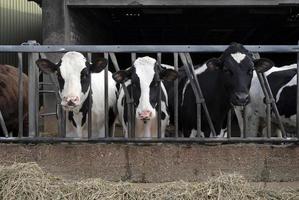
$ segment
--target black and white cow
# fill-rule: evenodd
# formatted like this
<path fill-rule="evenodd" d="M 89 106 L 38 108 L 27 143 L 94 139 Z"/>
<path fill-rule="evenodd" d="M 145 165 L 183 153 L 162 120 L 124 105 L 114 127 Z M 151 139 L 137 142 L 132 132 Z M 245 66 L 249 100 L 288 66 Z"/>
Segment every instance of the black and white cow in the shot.
<path fill-rule="evenodd" d="M 169 66 L 165 65 L 159 66 L 156 61 L 156 60 L 150 57 L 142 57 L 137 59 L 131 67 L 125 70 L 121 70 L 113 74 L 115 81 L 119 83 L 125 83 L 128 89 L 130 96 L 133 97 L 135 110 L 135 137 L 157 137 L 157 112 L 159 81 L 162 80 L 171 81 L 177 79 L 177 72 Z M 166 127 L 169 121 L 168 106 L 168 96 L 162 81 L 161 83 L 161 135 L 164 137 Z M 120 121 L 122 123 L 126 137 L 128 136 L 127 123 L 128 122 L 127 115 L 127 105 L 124 91 L 121 87 L 119 94 L 117 105 Z"/>
<path fill-rule="evenodd" d="M 87 137 L 87 124 L 88 116 L 89 98 L 92 98 L 92 137 L 104 137 L 105 131 L 105 107 L 104 92 L 105 88 L 104 83 L 104 71 L 101 71 L 107 66 L 107 60 L 103 58 L 98 59 L 94 63 L 90 64 L 82 54 L 77 52 L 69 52 L 64 54 L 59 63 L 55 64 L 46 59 L 40 59 L 36 61 L 37 66 L 45 73 L 55 73 L 59 84 L 59 92 L 61 99 L 61 104 L 64 110 L 68 111 L 67 114 L 67 130 L 66 137 Z M 112 74 L 108 71 L 108 95 L 109 117 L 109 130 L 113 131 L 114 125 L 116 105 L 116 99 L 117 90 L 115 81 L 112 78 Z M 89 95 L 90 85 L 90 80 L 91 78 L 92 92 L 92 96 Z"/>
<path fill-rule="evenodd" d="M 291 133 L 295 133 L 296 121 L 296 115 L 297 75 L 297 64 L 290 65 L 279 67 L 273 67 L 269 70 L 265 72 L 267 78 L 272 92 L 276 102 L 278 110 L 280 114 L 281 119 L 285 127 L 287 132 Z M 247 119 L 249 122 L 247 126 L 247 133 L 251 136 L 261 136 L 266 134 L 266 105 L 264 99 L 264 94 L 255 71 L 254 73 L 250 90 L 251 102 L 247 106 Z M 278 123 L 273 113 L 272 118 L 273 124 L 272 128 L 273 136 L 281 136 L 281 131 L 278 127 Z M 243 120 L 241 111 L 237 108 L 234 108 L 242 131 L 243 124 Z"/>
<path fill-rule="evenodd" d="M 223 124 L 229 110 L 232 105 L 243 106 L 249 103 L 250 100 L 249 95 L 249 90 L 253 73 L 254 67 L 262 67 L 272 65 L 272 62 L 267 59 L 262 59 L 254 60 L 251 52 L 244 48 L 243 45 L 236 43 L 232 43 L 222 54 L 219 58 L 213 58 L 209 60 L 201 66 L 196 68 L 195 71 L 205 99 L 206 104 L 215 128 L 216 134 L 219 135 Z M 189 81 L 186 77 L 180 81 L 179 86 L 179 128 L 185 137 L 191 136 L 197 132 L 197 117 L 195 96 Z M 202 112 L 202 136 L 209 137 L 211 132 L 211 131 L 203 111 Z"/>

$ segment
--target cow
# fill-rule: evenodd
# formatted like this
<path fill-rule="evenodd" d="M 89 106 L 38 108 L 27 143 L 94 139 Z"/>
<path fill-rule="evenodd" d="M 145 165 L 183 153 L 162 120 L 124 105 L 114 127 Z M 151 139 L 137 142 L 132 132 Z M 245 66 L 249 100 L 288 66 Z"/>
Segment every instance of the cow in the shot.
<path fill-rule="evenodd" d="M 296 132 L 296 116 L 297 74 L 297 64 L 293 64 L 280 67 L 273 67 L 269 70 L 265 72 L 265 76 L 266 76 L 274 98 L 283 124 L 287 132 L 292 134 Z M 254 72 L 252 83 L 250 90 L 251 102 L 247 106 L 247 119 L 249 122 L 246 129 L 249 136 L 265 136 L 266 130 L 266 106 L 265 101 L 264 94 L 258 79 L 256 72 Z M 276 136 L 281 137 L 282 135 L 280 128 L 279 128 L 277 120 L 272 112 L 272 136 Z M 241 112 L 239 108 L 235 108 L 235 112 L 237 116 L 239 124 L 241 128 L 241 134 L 243 131 L 243 117 Z"/>
<path fill-rule="evenodd" d="M 195 72 L 200 86 L 212 121 L 217 135 L 219 135 L 229 110 L 233 105 L 238 106 L 245 106 L 250 102 L 249 91 L 254 68 L 269 66 L 274 65 L 269 59 L 261 58 L 257 60 L 253 58 L 253 54 L 245 48 L 242 44 L 232 43 L 222 54 L 219 58 L 212 58 L 202 65 L 195 67 Z M 182 133 L 181 134 L 186 137 L 194 136 L 194 133 L 197 133 L 197 123 L 196 100 L 190 82 L 182 70 L 182 77 L 179 83 L 179 128 Z M 210 137 L 211 131 L 206 116 L 202 110 L 202 117 L 201 136 Z"/>
<path fill-rule="evenodd" d="M 99 58 L 94 63 L 90 64 L 80 52 L 66 52 L 56 65 L 47 59 L 40 59 L 36 61 L 36 63 L 40 70 L 47 74 L 52 73 L 56 74 L 59 85 L 59 93 L 60 95 L 62 108 L 67 111 L 66 122 L 66 137 L 75 137 L 84 138 L 88 136 L 87 126 L 88 114 L 88 107 L 91 106 L 92 114 L 92 138 L 105 137 L 105 104 L 104 93 L 105 89 L 104 82 L 104 73 L 103 69 L 107 66 L 107 60 L 103 58 Z M 112 78 L 112 73 L 108 71 L 108 92 L 109 126 L 110 134 L 113 132 L 115 119 L 117 114 L 116 111 L 116 100 L 117 90 L 115 81 Z M 92 98 L 92 105 L 89 105 L 89 98 Z M 91 97 L 89 94 L 90 84 L 91 82 Z"/>
<path fill-rule="evenodd" d="M 12 137 L 17 137 L 19 132 L 18 117 L 19 108 L 18 107 L 18 71 L 15 67 L 7 65 L 0 65 L 0 110 L 3 116 L 5 124 L 9 133 L 12 133 Z M 28 79 L 27 75 L 23 73 L 23 103 L 23 136 L 28 136 Z M 4 138 L 3 130 L 0 132 L 0 136 Z M 1 130 L 1 126 L 0 129 Z"/>
<path fill-rule="evenodd" d="M 113 74 L 114 80 L 118 83 L 124 83 L 129 91 L 130 97 L 134 99 L 135 119 L 135 137 L 139 138 L 146 137 L 157 137 L 157 112 L 159 85 L 160 80 L 167 81 L 174 81 L 177 77 L 177 73 L 171 66 L 165 65 L 159 65 L 156 60 L 147 56 L 145 57 L 141 57 L 136 59 L 132 66 L 125 70 L 120 70 Z M 128 137 L 128 132 L 127 125 L 128 121 L 127 114 L 128 111 L 127 102 L 123 88 L 121 86 L 120 90 L 117 105 L 119 116 L 119 120 L 122 124 L 125 132 L 125 137 Z M 161 136 L 164 137 L 166 127 L 169 121 L 168 106 L 168 96 L 162 81 L 161 82 Z"/>

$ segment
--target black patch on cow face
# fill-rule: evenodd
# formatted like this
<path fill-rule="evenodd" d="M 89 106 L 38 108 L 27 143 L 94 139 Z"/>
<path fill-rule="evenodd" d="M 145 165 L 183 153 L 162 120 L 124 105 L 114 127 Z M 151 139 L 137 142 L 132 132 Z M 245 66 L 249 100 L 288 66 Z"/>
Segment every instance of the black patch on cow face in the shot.
<path fill-rule="evenodd" d="M 132 99 L 132 96 L 134 101 L 134 105 L 135 109 L 139 104 L 139 101 L 141 94 L 140 80 L 136 73 L 135 74 L 135 69 L 131 76 L 131 83 L 128 87 L 127 86 L 128 90 L 129 93 Z"/>
<path fill-rule="evenodd" d="M 57 70 L 57 75 L 56 73 L 58 82 L 59 85 L 59 89 L 61 93 L 64 87 L 65 81 L 61 75 L 60 68 Z"/>
<path fill-rule="evenodd" d="M 89 68 L 87 67 L 83 69 L 82 70 L 80 74 L 81 92 L 85 94 L 88 90 L 90 85 L 91 73 L 89 72 Z"/>

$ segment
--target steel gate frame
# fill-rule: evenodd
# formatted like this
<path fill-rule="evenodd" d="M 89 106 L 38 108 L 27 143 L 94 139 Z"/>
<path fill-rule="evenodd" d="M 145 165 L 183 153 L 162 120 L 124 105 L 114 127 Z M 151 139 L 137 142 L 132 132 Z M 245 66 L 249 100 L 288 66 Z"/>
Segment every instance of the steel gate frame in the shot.
<path fill-rule="evenodd" d="M 130 138 L 116 138 L 108 135 L 108 123 L 107 125 L 108 107 L 107 101 L 108 93 L 107 87 L 108 81 L 107 77 L 108 71 L 108 65 L 105 69 L 105 138 L 99 138 L 95 139 L 91 138 L 91 123 L 88 119 L 88 138 L 64 138 L 65 134 L 65 113 L 60 107 L 58 110 L 59 128 L 60 138 L 53 138 L 39 137 L 38 124 L 38 83 L 38 69 L 35 64 L 35 60 L 40 56 L 45 58 L 45 53 L 64 53 L 68 51 L 72 51 L 87 52 L 87 61 L 91 61 L 91 57 L 92 53 L 104 53 L 104 57 L 111 60 L 115 70 L 119 70 L 115 53 L 131 53 L 131 57 L 132 63 L 136 58 L 136 53 L 157 53 L 157 58 L 158 64 L 161 64 L 162 53 L 173 53 L 174 59 L 174 66 L 177 71 L 180 57 L 191 84 L 195 87 L 193 89 L 197 98 L 197 103 L 198 117 L 201 112 L 201 103 L 208 118 L 209 119 L 201 93 L 200 87 L 196 79 L 190 80 L 195 77 L 193 65 L 191 57 L 189 53 L 212 53 L 223 52 L 229 45 L 39 45 L 33 41 L 29 41 L 23 45 L 0 45 L 0 53 L 17 53 L 18 57 L 18 61 L 19 76 L 22 72 L 23 53 L 28 53 L 29 94 L 29 109 L 35 112 L 29 112 L 29 138 L 22 137 L 23 127 L 22 121 L 23 109 L 21 109 L 18 115 L 19 121 L 19 133 L 17 138 L 5 137 L 0 138 L 0 142 L 35 143 L 49 143 L 72 142 L 90 142 L 109 143 L 113 142 L 138 143 L 158 143 L 163 142 L 170 143 L 174 142 L 191 143 L 247 143 L 251 142 L 260 143 L 299 143 L 299 121 L 298 116 L 296 121 L 297 129 L 297 137 L 289 138 L 271 138 L 270 132 L 271 130 L 270 124 L 271 116 L 269 109 L 270 103 L 274 108 L 275 113 L 277 117 L 275 103 L 270 89 L 269 93 L 269 86 L 264 74 L 260 73 L 258 77 L 261 83 L 267 102 L 267 137 L 255 138 L 248 138 L 245 133 L 243 138 L 231 138 L 231 110 L 228 114 L 228 138 L 178 138 L 178 96 L 177 92 L 178 82 L 174 82 L 175 92 L 175 107 L 174 111 L 175 115 L 175 137 L 171 138 L 161 138 L 161 127 L 159 119 L 158 122 L 158 138 L 134 138 L 134 113 L 132 108 L 133 102 L 129 95 L 126 88 L 123 83 L 128 105 L 131 110 L 129 115 L 132 119 L 128 125 Z M 298 45 L 244 45 L 245 48 L 252 52 L 267 53 L 297 53 L 297 74 L 299 74 L 299 42 Z M 299 113 L 299 79 L 297 79 L 297 117 Z M 23 90 L 22 77 L 19 81 L 19 97 Z M 18 104 L 20 109 L 23 105 L 23 98 L 19 98 Z M 209 123 L 214 136 L 215 132 L 213 128 L 213 124 Z M 198 130 L 198 134 L 200 131 L 200 117 L 199 117 Z M 56 85 L 57 90 L 57 82 L 52 75 L 52 79 Z M 281 125 L 283 134 L 285 137 L 285 131 Z M 89 119 L 91 119 L 91 114 L 88 115 Z M 4 121 L 0 119 L 1 125 Z M 246 121 L 243 125 L 246 127 Z M 160 114 L 158 112 L 158 119 Z"/>

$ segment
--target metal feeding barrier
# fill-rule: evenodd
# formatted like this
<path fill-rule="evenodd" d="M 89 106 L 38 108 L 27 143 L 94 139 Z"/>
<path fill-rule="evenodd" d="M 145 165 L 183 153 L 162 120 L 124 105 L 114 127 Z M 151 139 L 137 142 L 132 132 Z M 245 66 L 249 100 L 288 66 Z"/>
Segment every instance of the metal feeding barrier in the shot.
<path fill-rule="evenodd" d="M 297 137 L 286 138 L 286 132 L 281 121 L 270 87 L 264 72 L 259 72 L 258 77 L 266 99 L 267 137 L 247 137 L 246 128 L 248 122 L 246 120 L 246 108 L 244 113 L 243 130 L 243 137 L 231 137 L 231 121 L 232 111 L 228 111 L 227 130 L 227 138 L 217 138 L 215 130 L 198 81 L 195 73 L 193 64 L 190 53 L 209 53 L 222 52 L 228 47 L 225 45 L 145 45 L 123 45 L 119 46 L 113 45 L 39 45 L 33 42 L 29 42 L 22 45 L 0 45 L 0 53 L 16 53 L 18 57 L 19 82 L 18 87 L 18 110 L 19 130 L 18 137 L 8 137 L 4 121 L 0 110 L 0 123 L 3 131 L 6 137 L 1 137 L 0 142 L 41 143 L 72 142 L 101 142 L 108 143 L 112 142 L 153 143 L 160 142 L 175 143 L 179 142 L 186 143 L 237 143 L 241 142 L 246 143 L 253 142 L 262 143 L 266 142 L 275 143 L 295 143 L 299 141 L 299 119 L 297 118 Z M 135 111 L 133 99 L 130 95 L 128 89 L 125 84 L 122 84 L 128 108 L 128 137 L 117 137 L 109 134 L 108 117 L 108 66 L 104 69 L 105 97 L 105 138 L 91 138 L 92 128 L 92 123 L 91 106 L 89 106 L 88 115 L 88 138 L 65 138 L 66 134 L 66 114 L 59 103 L 60 100 L 58 83 L 54 74 L 50 75 L 50 79 L 54 85 L 55 91 L 39 90 L 39 85 L 48 83 L 39 83 L 39 76 L 40 74 L 35 62 L 40 57 L 45 58 L 47 53 L 64 53 L 70 51 L 87 52 L 87 60 L 91 62 L 92 53 L 104 53 L 104 57 L 111 60 L 113 66 L 116 71 L 120 70 L 115 53 L 130 53 L 132 63 L 135 61 L 137 53 L 157 53 L 157 64 L 161 66 L 163 53 L 173 54 L 173 67 L 178 71 L 180 59 L 196 98 L 197 122 L 197 138 L 185 138 L 179 137 L 178 116 L 178 80 L 174 80 L 174 137 L 161 138 L 161 81 L 160 86 L 158 105 L 158 138 L 135 138 Z M 24 54 L 28 55 L 29 97 L 28 113 L 29 119 L 29 137 L 23 137 L 23 100 L 22 96 L 23 92 L 23 81 L 21 75 L 23 71 L 23 60 Z M 296 53 L 298 58 L 297 65 L 299 65 L 299 45 L 245 45 L 245 48 L 253 52 L 282 53 Z M 39 133 L 39 116 L 46 117 L 51 115 L 57 115 L 59 137 L 41 137 Z M 57 112 L 39 114 L 39 93 L 55 93 L 57 101 Z M 275 138 L 271 137 L 271 105 L 279 124 L 279 126 L 283 134 L 283 138 Z M 199 137 L 201 132 L 202 108 L 213 136 L 210 138 L 203 138 Z M 299 80 L 297 80 L 297 116 L 299 113 Z M 89 105 L 91 105 L 91 98 L 89 98 Z M 91 89 L 89 96 L 93 95 Z M 297 68 L 297 75 L 299 71 L 299 66 Z"/>

